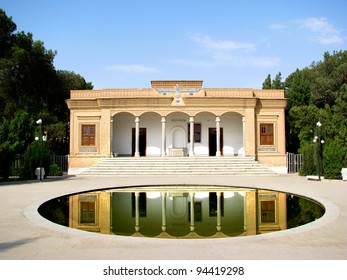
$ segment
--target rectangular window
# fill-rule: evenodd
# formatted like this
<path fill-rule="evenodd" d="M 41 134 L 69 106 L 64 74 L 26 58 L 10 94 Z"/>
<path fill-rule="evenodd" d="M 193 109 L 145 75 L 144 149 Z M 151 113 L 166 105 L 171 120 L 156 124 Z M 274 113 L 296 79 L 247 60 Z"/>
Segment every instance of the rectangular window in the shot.
<path fill-rule="evenodd" d="M 82 146 L 95 146 L 95 125 L 82 125 Z"/>
<path fill-rule="evenodd" d="M 95 222 L 95 201 L 81 201 L 80 204 L 80 223 L 83 224 L 94 224 Z"/>
<path fill-rule="evenodd" d="M 273 128 L 273 124 L 260 124 L 260 145 L 274 145 L 274 137 Z"/>
<path fill-rule="evenodd" d="M 201 143 L 201 124 L 199 123 L 194 123 L 194 142 L 197 143 Z M 188 123 L 188 142 L 190 142 L 190 123 Z"/>
<path fill-rule="evenodd" d="M 275 221 L 275 201 L 261 201 L 261 223 L 274 223 Z"/>

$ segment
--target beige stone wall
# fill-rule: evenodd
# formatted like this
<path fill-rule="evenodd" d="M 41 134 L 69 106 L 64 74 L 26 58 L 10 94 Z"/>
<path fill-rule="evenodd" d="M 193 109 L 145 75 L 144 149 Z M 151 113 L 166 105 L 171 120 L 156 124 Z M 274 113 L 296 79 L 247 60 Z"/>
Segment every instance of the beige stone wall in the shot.
<path fill-rule="evenodd" d="M 243 115 L 244 125 L 244 146 L 246 155 L 254 157 L 262 163 L 273 167 L 285 167 L 286 163 L 285 138 L 285 113 L 286 101 L 283 90 L 226 89 L 202 89 L 202 81 L 152 81 L 152 88 L 142 89 L 117 89 L 95 90 L 83 90 L 71 91 L 71 96 L 67 103 L 70 110 L 70 168 L 81 168 L 91 166 L 102 158 L 111 156 L 111 138 L 112 134 L 111 123 L 114 115 L 120 112 L 128 112 L 134 116 L 140 116 L 147 112 L 155 112 L 164 117 L 174 112 L 183 112 L 192 117 L 201 112 L 209 112 L 218 117 L 227 112 L 235 112 Z M 274 137 L 274 146 L 260 146 L 260 123 L 273 123 L 275 132 Z M 94 147 L 82 147 L 81 128 L 82 124 L 91 124 L 96 126 L 96 142 Z M 177 97 L 177 83 L 180 87 L 179 97 Z M 180 102 L 174 103 L 177 98 Z M 189 90 L 196 90 L 191 93 Z"/>
<path fill-rule="evenodd" d="M 92 192 L 85 194 L 80 194 L 74 195 L 69 197 L 69 227 L 89 231 L 110 234 L 111 230 L 110 213 L 111 213 L 110 208 L 110 193 L 108 192 L 96 191 L 98 192 Z M 90 202 L 94 203 L 95 207 L 95 222 L 91 223 L 81 223 L 81 202 Z"/>
<path fill-rule="evenodd" d="M 284 193 L 270 191 L 262 190 L 257 190 L 257 200 L 258 198 L 257 204 L 258 226 L 257 233 L 264 233 L 274 231 L 287 229 L 287 219 L 286 214 L 287 216 L 286 194 Z M 275 205 L 274 214 L 275 218 L 275 222 L 261 223 L 261 201 L 273 201 Z"/>

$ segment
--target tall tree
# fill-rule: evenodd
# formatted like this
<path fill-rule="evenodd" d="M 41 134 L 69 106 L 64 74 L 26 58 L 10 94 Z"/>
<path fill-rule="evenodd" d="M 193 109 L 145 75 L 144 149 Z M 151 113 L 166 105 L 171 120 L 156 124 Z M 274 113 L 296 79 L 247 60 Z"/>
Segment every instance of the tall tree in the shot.
<path fill-rule="evenodd" d="M 288 101 L 288 108 L 291 108 L 295 106 L 309 105 L 311 100 L 311 85 L 308 74 L 309 69 L 306 68 L 301 71 L 298 69 L 287 77 L 285 84 L 286 90 L 285 94 Z"/>
<path fill-rule="evenodd" d="M 271 76 L 269 73 L 267 77 L 265 80 L 262 85 L 262 89 L 271 89 L 272 87 Z"/>
<path fill-rule="evenodd" d="M 286 111 L 286 125 L 287 151 L 296 152 L 299 150 L 305 153 L 309 150 L 307 147 L 312 146 L 312 141 L 317 128 L 316 124 L 319 120 L 322 124 L 321 135 L 325 141 L 323 145 L 323 167 L 327 178 L 338 178 L 341 168 L 347 165 L 347 79 L 347 51 L 341 51 L 332 53 L 325 53 L 323 61 L 314 62 L 308 67 L 301 70 L 297 70 L 288 77 L 285 82 L 288 105 Z M 310 158 L 312 162 L 318 161 L 311 152 L 310 156 L 305 155 L 305 159 Z"/>
<path fill-rule="evenodd" d="M 12 20 L 12 18 L 7 16 L 5 12 L 1 9 L 0 10 L 0 59 L 4 57 L 12 45 L 13 43 L 13 33 L 16 29 L 16 25 Z"/>
<path fill-rule="evenodd" d="M 69 112 L 65 100 L 69 97 L 70 89 L 92 89 L 92 84 L 85 81 L 83 77 L 73 72 L 63 71 L 56 71 L 53 61 L 57 53 L 51 50 L 46 50 L 43 42 L 34 40 L 32 33 L 16 32 L 16 24 L 0 8 L 0 157 L 4 160 L 0 161 L 0 177 L 7 177 L 9 173 L 9 168 L 16 154 L 23 154 L 28 146 L 38 134 L 35 120 L 42 118 L 44 131 L 48 132 L 48 143 L 52 151 L 56 153 L 68 153 L 68 132 Z"/>
<path fill-rule="evenodd" d="M 277 73 L 275 77 L 272 81 L 271 88 L 274 89 L 283 89 L 284 87 L 284 83 L 282 81 L 282 76 L 280 71 L 279 73 Z"/>
<path fill-rule="evenodd" d="M 282 81 L 282 76 L 281 72 L 278 72 L 273 80 L 271 80 L 271 76 L 269 73 L 262 85 L 262 89 L 283 89 L 284 87 L 284 83 Z"/>
<path fill-rule="evenodd" d="M 333 105 L 335 101 L 339 94 L 340 90 L 343 85 L 347 83 L 347 51 L 341 51 L 339 52 L 334 52 L 331 54 L 328 52 L 324 53 L 324 60 L 316 63 L 312 63 L 311 67 L 312 75 L 312 84 L 311 86 L 312 100 L 315 105 L 322 108 L 326 104 Z"/>

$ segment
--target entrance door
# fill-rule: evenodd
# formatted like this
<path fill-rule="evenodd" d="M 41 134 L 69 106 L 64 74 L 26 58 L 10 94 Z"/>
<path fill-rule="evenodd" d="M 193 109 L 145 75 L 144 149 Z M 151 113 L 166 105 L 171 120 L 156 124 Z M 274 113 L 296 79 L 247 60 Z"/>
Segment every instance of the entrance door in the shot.
<path fill-rule="evenodd" d="M 216 156 L 217 148 L 217 138 L 216 136 L 217 132 L 216 128 L 209 128 L 209 156 Z M 220 144 L 221 154 L 223 154 L 223 128 L 220 128 Z"/>
<path fill-rule="evenodd" d="M 139 131 L 139 150 L 140 156 L 146 156 L 146 138 L 147 140 L 146 133 L 146 128 L 140 128 Z M 136 143 L 135 136 L 136 138 L 135 132 L 135 128 L 132 128 L 132 156 L 136 155 L 135 154 L 135 141 Z"/>

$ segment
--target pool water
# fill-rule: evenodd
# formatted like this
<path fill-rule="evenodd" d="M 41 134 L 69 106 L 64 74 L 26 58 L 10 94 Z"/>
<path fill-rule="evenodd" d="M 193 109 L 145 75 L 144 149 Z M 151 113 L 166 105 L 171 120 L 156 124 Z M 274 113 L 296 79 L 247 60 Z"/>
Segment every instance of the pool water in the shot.
<path fill-rule="evenodd" d="M 325 212 L 324 208 L 318 203 L 310 199 L 282 192 L 249 188 L 213 186 L 189 186 L 185 185 L 171 186 L 147 186 L 124 188 L 105 189 L 59 197 L 46 202 L 39 207 L 39 213 L 48 220 L 61 225 L 81 230 L 115 235 L 164 238 L 210 238 L 254 235 L 283 230 L 303 225 L 319 219 Z"/>

